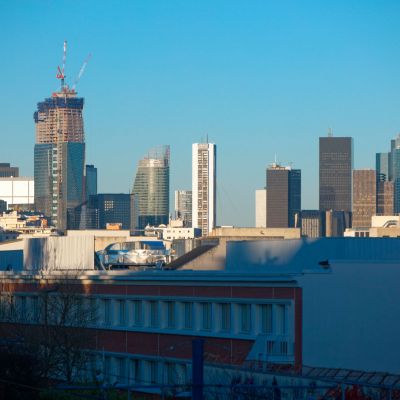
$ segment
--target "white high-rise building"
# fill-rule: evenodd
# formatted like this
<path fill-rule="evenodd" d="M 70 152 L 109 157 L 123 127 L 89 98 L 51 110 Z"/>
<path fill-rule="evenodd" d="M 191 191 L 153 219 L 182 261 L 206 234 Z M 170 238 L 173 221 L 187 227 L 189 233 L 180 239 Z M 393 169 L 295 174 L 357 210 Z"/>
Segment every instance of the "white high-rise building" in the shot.
<path fill-rule="evenodd" d="M 202 229 L 202 235 L 207 235 L 216 226 L 216 145 L 211 143 L 194 143 L 192 146 L 192 227 Z"/>
<path fill-rule="evenodd" d="M 266 227 L 266 220 L 267 196 L 266 198 L 267 190 L 265 189 L 260 189 L 255 191 L 255 227 Z"/>

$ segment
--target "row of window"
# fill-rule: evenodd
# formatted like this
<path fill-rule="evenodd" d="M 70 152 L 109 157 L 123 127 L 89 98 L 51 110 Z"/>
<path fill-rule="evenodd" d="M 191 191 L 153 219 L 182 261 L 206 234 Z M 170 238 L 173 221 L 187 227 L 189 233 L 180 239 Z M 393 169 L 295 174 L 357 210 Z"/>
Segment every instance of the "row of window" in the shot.
<path fill-rule="evenodd" d="M 259 304 L 216 302 L 209 302 L 138 300 L 126 300 L 100 299 L 99 304 L 99 321 L 101 325 L 110 326 L 128 326 L 140 328 L 171 329 L 218 332 L 224 333 L 265 334 L 285 335 L 287 331 L 288 319 L 288 304 Z"/>
<path fill-rule="evenodd" d="M 145 330 L 154 329 L 177 330 L 190 332 L 208 332 L 225 334 L 276 335 L 287 335 L 292 320 L 290 303 L 253 304 L 236 302 L 231 303 L 226 302 L 150 300 L 132 300 L 90 297 L 92 298 L 77 297 L 73 308 L 69 304 L 71 324 L 74 324 L 75 318 L 80 324 L 82 320 L 79 316 L 86 312 L 87 325 L 101 327 L 112 327 Z M 44 305 L 42 297 L 36 296 L 17 295 L 19 296 L 0 296 L 0 317 L 15 315 L 19 319 L 36 322 L 44 318 L 44 309 L 48 312 L 50 306 L 60 309 L 65 305 L 60 303 L 56 305 L 48 301 Z"/>
<path fill-rule="evenodd" d="M 121 384 L 143 384 L 147 385 L 156 384 L 167 384 L 171 385 L 178 384 L 186 384 L 191 381 L 191 374 L 189 365 L 182 363 L 174 363 L 164 360 L 143 359 L 122 357 L 105 355 L 104 357 L 93 356 L 92 360 L 89 364 L 88 369 L 89 372 L 98 371 L 98 376 L 95 376 L 94 379 L 112 384 L 117 382 Z M 90 379 L 89 373 L 87 378 Z"/>

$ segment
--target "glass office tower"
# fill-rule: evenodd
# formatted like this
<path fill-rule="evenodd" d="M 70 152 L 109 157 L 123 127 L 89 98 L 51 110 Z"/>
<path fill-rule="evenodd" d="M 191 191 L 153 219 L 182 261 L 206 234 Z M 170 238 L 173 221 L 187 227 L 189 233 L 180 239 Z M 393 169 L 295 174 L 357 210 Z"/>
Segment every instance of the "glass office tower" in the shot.
<path fill-rule="evenodd" d="M 86 176 L 85 185 L 86 197 L 87 201 L 91 195 L 96 195 L 97 193 L 97 168 L 93 165 L 86 165 Z"/>
<path fill-rule="evenodd" d="M 390 174 L 391 169 L 390 164 L 391 166 L 391 153 L 376 153 L 376 170 L 377 180 L 382 181 L 387 181 L 392 180 L 391 173 Z"/>
<path fill-rule="evenodd" d="M 170 152 L 169 146 L 160 146 L 162 147 L 152 148 L 146 156 L 139 161 L 132 192 L 135 198 L 137 223 L 137 229 L 144 229 L 147 225 L 156 226 L 163 224 L 167 225 L 169 221 L 169 174 Z"/>

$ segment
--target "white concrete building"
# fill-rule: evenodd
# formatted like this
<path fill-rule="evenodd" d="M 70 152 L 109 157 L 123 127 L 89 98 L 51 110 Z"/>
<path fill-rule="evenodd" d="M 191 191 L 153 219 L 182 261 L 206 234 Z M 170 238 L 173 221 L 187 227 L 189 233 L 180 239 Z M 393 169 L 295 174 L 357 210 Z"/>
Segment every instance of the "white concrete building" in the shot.
<path fill-rule="evenodd" d="M 212 143 L 194 143 L 192 146 L 192 228 L 202 228 L 202 234 L 206 235 L 216 226 L 216 145 Z"/>
<path fill-rule="evenodd" d="M 259 227 L 263 228 L 266 227 L 266 208 L 267 196 L 266 198 L 267 189 L 260 189 L 255 191 L 255 227 Z"/>
<path fill-rule="evenodd" d="M 6 201 L 9 209 L 14 207 L 18 209 L 21 205 L 22 208 L 30 207 L 34 205 L 34 181 L 33 177 L 6 177 L 4 178 L 0 178 L 0 200 Z"/>

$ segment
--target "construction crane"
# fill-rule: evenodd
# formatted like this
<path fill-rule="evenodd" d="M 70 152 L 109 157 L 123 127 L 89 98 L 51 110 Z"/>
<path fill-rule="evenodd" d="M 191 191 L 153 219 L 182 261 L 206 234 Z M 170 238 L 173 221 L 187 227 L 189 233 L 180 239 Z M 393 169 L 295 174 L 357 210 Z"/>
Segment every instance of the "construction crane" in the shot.
<path fill-rule="evenodd" d="M 61 79 L 61 90 L 63 91 L 65 87 L 65 69 L 66 59 L 67 45 L 67 41 L 64 41 L 63 50 L 62 68 L 61 69 L 59 65 L 57 68 L 57 76 L 56 74 L 57 79 Z"/>
<path fill-rule="evenodd" d="M 91 54 L 89 54 L 82 65 L 78 75 L 77 78 L 76 78 L 71 90 L 74 91 L 75 91 L 76 86 L 78 83 L 85 70 L 87 64 L 90 60 L 91 58 Z"/>
<path fill-rule="evenodd" d="M 65 82 L 66 75 L 65 74 L 65 70 L 67 51 L 67 41 L 64 41 L 63 50 L 63 52 L 62 67 L 58 66 L 57 69 L 57 73 L 56 77 L 61 80 L 61 91 L 64 92 L 70 89 L 69 88 L 68 86 Z M 71 89 L 71 93 L 75 91 L 76 86 L 84 72 L 87 64 L 91 58 L 91 54 L 89 54 L 82 65 L 78 75 L 76 78 L 74 83 Z"/>

